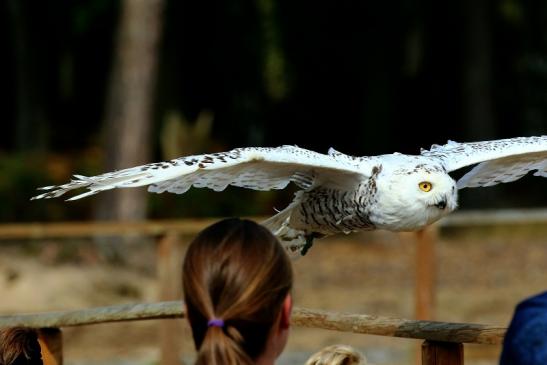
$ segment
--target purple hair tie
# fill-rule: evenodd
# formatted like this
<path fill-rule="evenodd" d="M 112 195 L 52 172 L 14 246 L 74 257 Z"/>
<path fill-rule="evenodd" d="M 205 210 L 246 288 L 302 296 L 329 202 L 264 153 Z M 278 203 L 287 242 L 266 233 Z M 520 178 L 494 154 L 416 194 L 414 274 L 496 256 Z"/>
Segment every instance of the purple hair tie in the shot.
<path fill-rule="evenodd" d="M 224 327 L 224 322 L 222 319 L 216 318 L 212 318 L 214 319 L 209 320 L 207 324 L 209 328 L 210 327 L 220 327 L 220 328 Z"/>

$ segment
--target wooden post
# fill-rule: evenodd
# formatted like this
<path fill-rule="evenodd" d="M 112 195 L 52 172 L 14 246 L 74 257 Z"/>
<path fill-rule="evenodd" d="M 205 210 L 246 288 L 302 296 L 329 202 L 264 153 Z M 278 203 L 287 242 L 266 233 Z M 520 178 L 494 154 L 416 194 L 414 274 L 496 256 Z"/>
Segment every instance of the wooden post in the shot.
<path fill-rule="evenodd" d="M 463 346 L 461 343 L 440 342 L 426 340 L 422 344 L 422 365 L 464 365 Z"/>
<path fill-rule="evenodd" d="M 435 290 L 436 272 L 435 247 L 434 247 L 437 236 L 437 228 L 434 226 L 429 226 L 415 233 L 416 244 L 415 247 L 415 318 L 421 320 L 430 320 L 434 318 Z M 418 347 L 416 350 L 416 364 L 420 364 L 421 360 L 421 352 Z"/>
<path fill-rule="evenodd" d="M 182 299 L 182 261 L 183 253 L 179 235 L 175 232 L 169 232 L 158 239 L 157 261 L 157 265 L 159 285 L 159 300 L 164 301 L 178 300 Z M 160 347 L 161 359 L 160 363 L 163 365 L 181 365 L 181 345 L 182 339 L 180 335 L 182 328 L 180 321 L 171 320 L 161 321 L 160 328 Z"/>
<path fill-rule="evenodd" d="M 62 331 L 58 328 L 42 328 L 38 330 L 38 339 L 41 349 L 42 359 L 44 365 L 63 365 L 62 346 Z"/>
<path fill-rule="evenodd" d="M 435 242 L 437 238 L 437 228 L 434 226 L 430 226 L 416 232 L 416 259 L 415 263 L 416 283 L 415 291 L 416 299 L 416 304 L 415 313 L 416 319 L 429 320 L 434 318 L 435 295 L 436 273 Z"/>

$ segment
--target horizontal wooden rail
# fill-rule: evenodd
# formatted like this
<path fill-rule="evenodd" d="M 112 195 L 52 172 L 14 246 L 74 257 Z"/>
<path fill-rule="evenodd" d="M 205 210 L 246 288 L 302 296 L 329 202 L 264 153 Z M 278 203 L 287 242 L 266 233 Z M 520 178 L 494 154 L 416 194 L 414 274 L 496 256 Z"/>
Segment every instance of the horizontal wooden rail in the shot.
<path fill-rule="evenodd" d="M 6 315 L 0 316 L 0 327 L 13 327 L 18 326 L 38 328 L 55 328 L 84 325 L 103 323 L 125 321 L 130 321 L 148 319 L 156 319 L 179 318 L 183 317 L 182 305 L 182 301 L 167 301 L 169 302 L 133 304 L 121 305 L 69 311 L 55 312 L 48 312 L 28 314 Z"/>
<path fill-rule="evenodd" d="M 13 239 L 36 239 L 82 237 L 96 236 L 147 235 L 151 236 L 164 234 L 170 232 L 189 235 L 193 235 L 217 220 L 209 218 L 207 219 L 189 219 L 134 222 L 74 222 L 52 223 L 34 223 L 0 224 L 0 240 Z M 524 224 L 547 223 L 547 209 L 530 209 L 522 210 L 514 209 L 513 210 L 475 211 L 457 212 L 441 220 L 437 224 L 441 227 L 470 226 L 504 224 Z M 253 217 L 258 221 L 262 221 L 266 217 Z"/>
<path fill-rule="evenodd" d="M 547 208 L 535 208 L 533 209 L 513 209 L 491 210 L 480 210 L 457 212 L 450 215 L 440 220 L 437 224 L 441 227 L 473 226 L 488 225 L 517 224 L 540 224 L 547 223 Z"/>
<path fill-rule="evenodd" d="M 460 343 L 491 344 L 500 344 L 506 331 L 504 327 L 476 324 L 413 320 L 369 315 L 340 313 L 294 307 L 292 319 L 294 325 L 304 327 L 317 328 L 365 334 Z M 11 316 L 0 316 L 0 327 L 22 326 L 40 328 L 55 328 L 113 322 L 153 319 L 180 318 L 184 317 L 182 301 L 177 301 L 164 302 L 147 304 L 131 304 L 70 311 L 15 315 Z"/>
<path fill-rule="evenodd" d="M 326 329 L 365 334 L 418 339 L 447 342 L 485 344 L 501 344 L 506 328 L 497 326 L 478 324 L 443 322 L 434 321 L 412 320 L 370 315 L 340 313 L 317 310 L 310 310 L 296 307 L 293 316 L 293 323 L 300 326 Z"/>
<path fill-rule="evenodd" d="M 0 239 L 36 239 L 77 237 L 102 236 L 145 235 L 155 236 L 164 234 L 168 232 L 174 232 L 182 234 L 194 234 L 216 221 L 215 219 L 203 219 L 165 220 L 136 222 L 73 222 L 51 223 L 34 223 L 0 224 Z"/>

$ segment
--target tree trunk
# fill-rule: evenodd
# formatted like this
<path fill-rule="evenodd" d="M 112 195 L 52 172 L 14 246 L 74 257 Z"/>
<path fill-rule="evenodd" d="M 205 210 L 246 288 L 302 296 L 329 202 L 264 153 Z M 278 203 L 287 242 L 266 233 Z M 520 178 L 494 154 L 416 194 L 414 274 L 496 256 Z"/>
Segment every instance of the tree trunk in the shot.
<path fill-rule="evenodd" d="M 162 12 L 164 5 L 164 0 L 123 0 L 122 5 L 111 78 L 105 116 L 106 150 L 106 170 L 112 171 L 150 162 L 150 133 L 152 122 L 152 114 L 157 71 L 159 41 L 162 28 Z M 140 220 L 146 218 L 147 197 L 144 189 L 118 189 L 98 196 L 95 214 L 96 218 L 106 220 Z"/>

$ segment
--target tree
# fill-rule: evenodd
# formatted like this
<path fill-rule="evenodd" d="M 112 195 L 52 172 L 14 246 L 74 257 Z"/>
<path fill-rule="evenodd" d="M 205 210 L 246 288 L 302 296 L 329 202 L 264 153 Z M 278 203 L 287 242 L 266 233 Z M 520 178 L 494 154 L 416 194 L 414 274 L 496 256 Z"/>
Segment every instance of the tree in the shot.
<path fill-rule="evenodd" d="M 152 122 L 160 36 L 163 24 L 162 11 L 164 7 L 164 0 L 124 0 L 122 4 L 109 92 L 107 98 L 104 126 L 106 142 L 106 170 L 117 170 L 148 162 L 150 158 L 150 134 Z M 142 189 L 124 189 L 98 196 L 95 216 L 99 219 L 122 220 L 138 220 L 146 217 L 147 195 Z"/>

